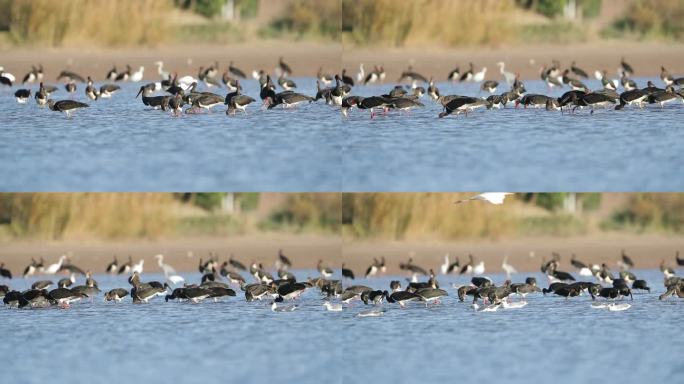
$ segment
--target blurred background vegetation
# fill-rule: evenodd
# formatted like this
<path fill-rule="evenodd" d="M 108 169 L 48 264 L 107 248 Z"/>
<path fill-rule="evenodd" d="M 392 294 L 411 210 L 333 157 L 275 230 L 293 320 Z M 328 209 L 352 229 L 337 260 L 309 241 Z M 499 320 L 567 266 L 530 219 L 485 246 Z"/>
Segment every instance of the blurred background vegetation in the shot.
<path fill-rule="evenodd" d="M 456 205 L 454 201 L 472 196 L 472 194 L 450 193 L 371 193 L 367 194 L 343 194 L 342 221 L 344 236 L 350 238 L 377 238 L 397 240 L 411 239 L 416 240 L 445 240 L 463 238 L 487 238 L 537 236 L 566 236 L 587 235 L 609 231 L 617 231 L 633 233 L 671 233 L 680 234 L 684 232 L 684 194 L 610 193 L 531 193 L 509 196 L 503 206 L 497 206 L 477 201 Z"/>
<path fill-rule="evenodd" d="M 273 232 L 334 234 L 340 231 L 340 195 L 321 193 L 284 194 L 274 193 L 37 193 L 2 193 L 0 197 L 0 240 L 25 239 L 55 240 L 76 239 L 91 239 L 154 238 L 173 236 L 220 236 Z"/>
<path fill-rule="evenodd" d="M 350 239 L 437 240 L 539 236 L 582 236 L 608 232 L 684 234 L 684 193 L 519 193 L 508 197 L 504 205 L 497 206 L 477 201 L 454 205 L 454 201 L 470 197 L 472 193 L 360 193 L 354 194 L 318 193 L 0 193 L 0 240 L 40 240 L 153 238 L 207 236 L 227 236 L 276 232 L 297 233 L 341 234 Z"/>
<path fill-rule="evenodd" d="M 296 40 L 311 39 L 328 41 L 340 39 L 341 0 L 108 0 L 0 0 L 0 44 L 15 46 L 26 45 L 56 47 L 88 44 L 100 46 L 148 46 L 166 43 L 185 42 L 219 43 L 240 42 L 263 38 Z"/>
<path fill-rule="evenodd" d="M 614 39 L 652 39 L 674 41 L 681 41 L 684 34 L 684 0 L 481 0 L 477 1 L 459 0 L 419 0 L 399 2 L 392 0 L 343 0 L 343 43 L 349 45 L 373 45 L 393 47 L 410 46 L 446 46 L 476 45 L 527 44 L 537 42 L 552 42 L 556 43 L 590 41 L 609 38 Z"/>

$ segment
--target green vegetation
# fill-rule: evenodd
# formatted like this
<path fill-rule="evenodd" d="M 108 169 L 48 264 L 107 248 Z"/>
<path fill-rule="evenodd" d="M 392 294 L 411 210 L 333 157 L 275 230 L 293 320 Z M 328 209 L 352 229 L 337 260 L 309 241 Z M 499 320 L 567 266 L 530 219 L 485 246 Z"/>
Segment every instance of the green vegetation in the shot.
<path fill-rule="evenodd" d="M 299 194 L 288 194 L 286 201 L 280 208 L 272 212 L 267 219 L 262 221 L 259 225 L 261 229 L 268 230 L 282 230 L 298 232 L 307 231 L 326 231 L 334 233 L 338 232 L 340 227 L 341 209 L 340 194 L 336 193 L 303 193 Z"/>
<path fill-rule="evenodd" d="M 293 0 L 285 10 L 284 14 L 272 21 L 270 25 L 260 31 L 260 35 L 267 38 L 282 37 L 283 34 L 293 36 L 299 39 L 306 37 L 311 37 L 315 38 L 320 37 L 336 40 L 340 38 L 340 22 L 342 15 L 342 10 L 340 2 L 335 0 Z"/>
<path fill-rule="evenodd" d="M 615 22 L 612 27 L 603 32 L 606 36 L 613 37 L 636 36 L 642 38 L 665 38 L 681 40 L 684 36 L 684 1 L 674 0 L 636 0 L 628 9 L 624 16 Z"/>
<path fill-rule="evenodd" d="M 614 213 L 609 220 L 602 223 L 603 228 L 609 230 L 626 230 L 640 232 L 652 232 L 663 231 L 675 233 L 684 233 L 684 199 L 681 193 L 641 194 L 640 193 L 631 195 L 628 204 Z"/>

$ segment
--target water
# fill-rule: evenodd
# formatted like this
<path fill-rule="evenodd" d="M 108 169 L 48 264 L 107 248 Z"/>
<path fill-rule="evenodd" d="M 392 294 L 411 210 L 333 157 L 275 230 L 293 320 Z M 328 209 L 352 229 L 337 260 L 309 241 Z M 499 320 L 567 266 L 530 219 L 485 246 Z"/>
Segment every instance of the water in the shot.
<path fill-rule="evenodd" d="M 515 109 L 511 106 L 503 110 L 477 111 L 467 116 L 436 118 L 442 106 L 423 97 L 426 108 L 412 110 L 409 116 L 391 115 L 370 120 L 368 111 L 353 111 L 344 124 L 343 186 L 346 191 L 447 191 L 460 190 L 561 191 L 573 190 L 612 191 L 648 191 L 683 190 L 684 180 L 680 176 L 684 161 L 678 145 L 684 140 L 684 109 L 680 100 L 661 108 L 651 105 L 641 111 L 628 108 L 624 111 L 598 110 L 592 115 L 585 111 L 571 115 L 532 109 Z M 456 84 L 438 83 L 441 94 L 478 95 L 479 87 L 475 84 Z M 393 84 L 355 87 L 353 94 L 365 96 L 387 93 Z M 524 81 L 528 92 L 561 96 L 562 90 L 549 91 L 543 81 Z M 585 82 L 589 88 L 600 89 L 600 82 L 593 80 Z M 644 87 L 647 79 L 636 79 L 638 84 Z M 656 84 L 663 84 L 659 79 L 651 79 Z M 498 94 L 508 87 L 500 86 Z"/>
<path fill-rule="evenodd" d="M 233 382 L 354 382 L 393 383 L 419 380 L 423 382 L 501 382 L 552 382 L 571 383 L 596 381 L 637 382 L 663 382 L 681 377 L 684 369 L 680 356 L 684 343 L 681 333 L 681 311 L 684 301 L 674 297 L 661 302 L 656 297 L 664 291 L 660 271 L 648 270 L 634 272 L 649 282 L 653 293 L 635 293 L 631 308 L 621 313 L 591 308 L 587 295 L 567 300 L 557 296 L 528 295 L 528 306 L 518 309 L 499 309 L 496 313 L 473 312 L 467 303 L 459 303 L 451 283 L 464 284 L 469 278 L 439 276 L 440 285 L 450 293 L 440 304 L 427 307 L 420 303 L 410 303 L 405 310 L 394 304 L 386 304 L 383 317 L 359 318 L 356 314 L 371 307 L 356 302 L 342 312 L 328 312 L 321 306 L 322 298 L 314 289 L 304 293 L 295 312 L 273 313 L 266 302 L 245 302 L 241 292 L 218 303 L 206 302 L 199 304 L 165 302 L 159 297 L 148 304 L 132 305 L 129 298 L 118 304 L 101 302 L 101 296 L 92 303 L 76 303 L 68 310 L 13 310 L 0 308 L 4 329 L 0 353 L 16 362 L 36 361 L 40 364 L 4 364 L 2 377 L 8 382 L 69 381 L 75 383 L 137 380 L 159 382 L 164 376 L 183 382 L 221 379 Z M 128 287 L 124 277 L 95 276 L 102 288 Z M 390 280 L 405 277 L 389 276 L 353 282 L 387 290 Z M 11 281 L 14 288 L 27 288 L 35 279 Z M 314 271 L 294 271 L 300 279 L 315 275 Z M 199 274 L 184 274 L 188 281 L 198 281 Z M 511 280 L 521 281 L 530 274 L 515 274 Z M 161 280 L 161 276 L 146 274 L 143 280 Z M 503 275 L 490 275 L 497 283 L 503 280 Z M 541 274 L 535 274 L 542 286 L 546 285 Z"/>
<path fill-rule="evenodd" d="M 104 292 L 92 302 L 73 303 L 70 309 L 19 310 L 0 308 L 3 327 L 1 353 L 18 364 L 4 364 L 3 381 L 9 383 L 69 382 L 73 383 L 142 382 L 168 382 L 169 377 L 178 382 L 204 382 L 218 380 L 231 383 L 302 382 L 340 377 L 340 349 L 335 341 L 336 331 L 330 328 L 338 314 L 324 311 L 318 293 L 313 290 L 305 292 L 297 310 L 284 313 L 272 312 L 268 301 L 246 303 L 243 291 L 238 288 L 236 297 L 228 297 L 217 303 L 207 301 L 198 304 L 166 302 L 158 296 L 146 304 L 132 305 L 130 296 L 118 304 L 102 302 Z M 130 288 L 125 277 L 94 276 L 103 292 L 115 287 Z M 28 280 L 16 279 L 11 282 L 14 289 L 25 289 L 40 278 Z M 142 281 L 163 280 L 163 275 L 145 274 Z M 200 274 L 183 274 L 188 281 L 199 281 Z M 312 275 L 314 271 L 294 271 L 301 278 Z"/>
<path fill-rule="evenodd" d="M 13 95 L 15 89 L 0 89 L 0 103 L 4 109 L 0 117 L 0 189 L 7 191 L 250 191 L 340 191 L 341 138 L 339 113 L 321 103 L 301 106 L 296 110 L 260 110 L 257 81 L 247 79 L 243 82 L 244 92 L 259 101 L 249 106 L 247 116 L 226 117 L 224 106 L 217 106 L 211 114 L 185 116 L 178 118 L 145 107 L 139 99 L 134 98 L 141 84 L 123 83 L 121 91 L 108 100 L 90 101 L 85 96 L 81 83 L 74 99 L 89 103 L 91 108 L 76 111 L 72 119 L 38 106 L 33 99 L 26 105 L 17 104 Z M 312 78 L 295 78 L 302 93 L 315 95 L 315 82 Z M 66 92 L 60 84 L 60 90 L 51 97 L 57 100 L 67 98 Z"/>

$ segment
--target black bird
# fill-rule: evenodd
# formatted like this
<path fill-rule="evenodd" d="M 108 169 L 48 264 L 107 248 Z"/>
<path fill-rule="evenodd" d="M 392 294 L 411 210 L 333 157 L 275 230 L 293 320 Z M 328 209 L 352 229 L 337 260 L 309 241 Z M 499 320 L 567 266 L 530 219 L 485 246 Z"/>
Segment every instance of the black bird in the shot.
<path fill-rule="evenodd" d="M 288 76 L 292 75 L 292 71 L 289 65 L 285 63 L 282 56 L 279 58 L 279 62 L 278 64 L 282 74 L 282 76 Z"/>
<path fill-rule="evenodd" d="M 239 270 L 246 271 L 247 269 L 242 263 L 235 259 L 234 259 L 232 254 L 231 254 L 228 261 L 230 265 Z"/>
<path fill-rule="evenodd" d="M 119 302 L 130 293 L 126 289 L 120 288 L 116 288 L 106 292 L 104 297 L 105 301 L 110 301 L 115 300 L 113 301 Z"/>
<path fill-rule="evenodd" d="M 582 77 L 583 78 L 588 78 L 588 76 L 586 72 L 580 68 L 576 66 L 574 60 L 571 65 L 571 71 L 578 76 Z"/>
<path fill-rule="evenodd" d="M 132 258 L 129 254 L 128 261 L 120 266 L 118 272 L 119 276 L 121 274 L 127 274 L 130 272 L 132 264 Z"/>
<path fill-rule="evenodd" d="M 56 102 L 49 98 L 48 102 L 48 106 L 52 111 L 59 112 L 64 112 L 67 117 L 71 117 L 71 112 L 76 109 L 85 108 L 89 107 L 89 105 L 84 103 L 72 100 L 61 100 Z"/>
<path fill-rule="evenodd" d="M 353 87 L 354 86 L 354 82 L 353 78 L 347 75 L 346 69 L 343 69 L 341 78 L 343 83 L 345 84 Z"/>
<path fill-rule="evenodd" d="M 25 104 L 31 96 L 31 91 L 28 89 L 20 89 L 16 91 L 14 95 L 18 103 Z"/>
<path fill-rule="evenodd" d="M 628 76 L 632 76 L 634 73 L 634 71 L 631 65 L 630 65 L 626 62 L 624 56 L 621 60 L 621 65 L 624 73 Z"/>
<path fill-rule="evenodd" d="M 282 251 L 282 249 L 279 249 L 278 254 L 278 258 L 281 265 L 286 268 L 290 268 L 292 265 L 291 261 L 286 257 Z"/>
<path fill-rule="evenodd" d="M 106 273 L 113 274 L 117 272 L 119 268 L 118 265 L 118 261 L 116 256 L 114 256 L 113 261 L 108 265 L 106 269 Z"/>
<path fill-rule="evenodd" d="M 61 72 L 57 78 L 58 81 L 62 79 L 64 79 L 68 82 L 76 81 L 78 82 L 85 83 L 86 81 L 83 77 L 71 71 L 70 71 L 65 70 Z"/>
<path fill-rule="evenodd" d="M 629 268 L 633 268 L 634 267 L 634 263 L 630 257 L 625 253 L 624 249 L 622 250 L 621 251 L 621 260 L 624 265 Z"/>
<path fill-rule="evenodd" d="M 632 289 L 646 290 L 647 291 L 650 293 L 650 288 L 645 280 L 635 280 L 632 284 Z"/>
<path fill-rule="evenodd" d="M 679 255 L 679 251 L 677 251 L 675 256 L 677 265 L 682 266 L 684 266 L 684 259 L 680 258 Z"/>
<path fill-rule="evenodd" d="M 232 61 L 230 61 L 229 66 L 229 71 L 234 75 L 241 78 L 246 78 L 246 76 L 244 72 L 238 68 L 234 66 Z"/>
<path fill-rule="evenodd" d="M 12 274 L 9 269 L 7 269 L 3 266 L 5 265 L 4 263 L 0 263 L 0 276 L 1 276 L 8 279 L 12 279 Z"/>
<path fill-rule="evenodd" d="M 351 269 L 345 268 L 345 264 L 343 262 L 342 267 L 342 276 L 353 280 L 355 277 L 353 272 Z"/>

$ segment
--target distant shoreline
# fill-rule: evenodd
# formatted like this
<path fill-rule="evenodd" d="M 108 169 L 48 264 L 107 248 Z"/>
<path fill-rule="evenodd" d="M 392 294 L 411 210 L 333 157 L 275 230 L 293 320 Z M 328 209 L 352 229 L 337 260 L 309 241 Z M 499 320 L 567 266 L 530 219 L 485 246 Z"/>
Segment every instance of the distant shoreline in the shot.
<path fill-rule="evenodd" d="M 321 66 L 326 73 L 332 73 L 339 69 L 341 54 L 341 45 L 334 43 L 267 41 L 226 45 L 216 44 L 202 44 L 170 46 L 127 48 L 95 49 L 80 50 L 76 48 L 51 49 L 47 48 L 16 48 L 0 51 L 0 64 L 6 71 L 15 75 L 20 84 L 21 79 L 30 70 L 32 65 L 43 64 L 46 82 L 54 83 L 61 70 L 68 69 L 85 76 L 92 76 L 94 81 L 103 81 L 106 74 L 115 64 L 122 71 L 127 63 L 136 71 L 140 65 L 145 67 L 143 82 L 148 81 L 158 81 L 160 77 L 154 64 L 158 60 L 164 61 L 164 70 L 170 72 L 178 72 L 179 76 L 188 75 L 196 76 L 199 68 L 211 65 L 217 60 L 219 64 L 219 77 L 226 69 L 231 61 L 248 75 L 254 70 L 262 69 L 272 74 L 281 55 L 294 71 L 293 76 L 315 76 Z"/>
<path fill-rule="evenodd" d="M 564 68 L 570 67 L 572 61 L 576 61 L 578 66 L 584 69 L 593 78 L 595 70 L 606 70 L 609 76 L 614 78 L 622 56 L 634 67 L 637 77 L 658 76 L 662 64 L 675 76 L 684 76 L 684 43 L 632 42 L 618 40 L 564 44 L 540 44 L 505 46 L 497 48 L 481 47 L 464 47 L 451 49 L 429 47 L 385 48 L 344 46 L 343 66 L 356 75 L 360 63 L 364 63 L 367 72 L 375 65 L 383 65 L 387 75 L 386 83 L 394 83 L 403 71 L 412 63 L 414 70 L 427 77 L 434 76 L 436 82 L 445 82 L 449 72 L 458 66 L 462 71 L 468 69 L 468 63 L 472 62 L 477 72 L 485 65 L 488 69 L 486 79 L 501 80 L 497 62 L 504 61 L 506 65 L 506 71 L 519 73 L 523 80 L 539 79 L 542 65 L 550 63 L 552 59 L 559 59 Z M 529 63 L 534 58 L 534 64 Z"/>

